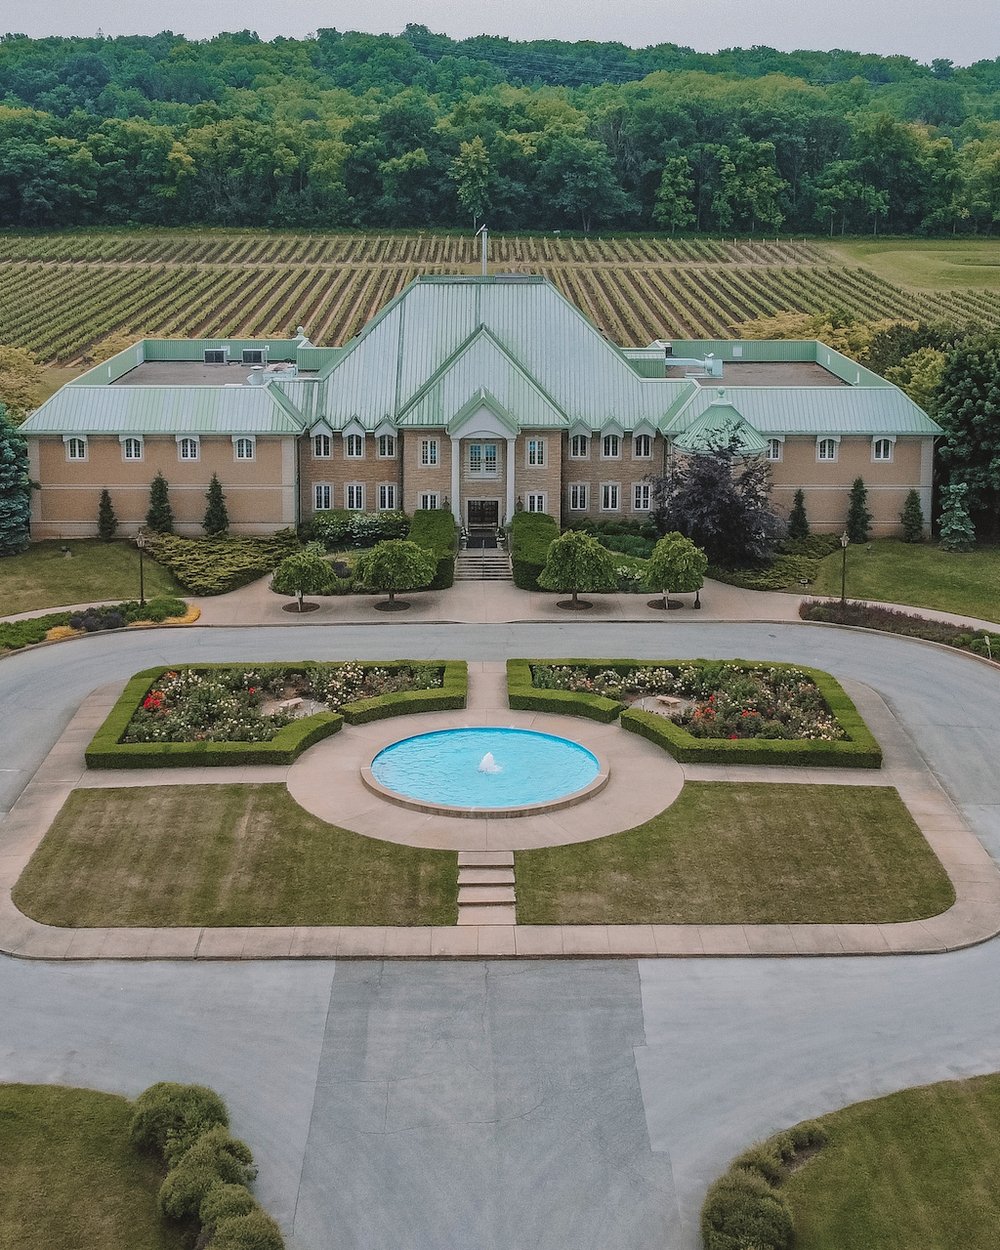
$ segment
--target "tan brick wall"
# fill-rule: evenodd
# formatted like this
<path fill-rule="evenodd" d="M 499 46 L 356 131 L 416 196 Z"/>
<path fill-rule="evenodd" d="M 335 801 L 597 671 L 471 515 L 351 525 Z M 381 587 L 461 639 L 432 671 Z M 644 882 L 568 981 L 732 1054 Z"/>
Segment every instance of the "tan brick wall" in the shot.
<path fill-rule="evenodd" d="M 314 484 L 327 483 L 333 487 L 332 508 L 346 507 L 346 484 L 361 483 L 365 486 L 365 511 L 375 511 L 378 507 L 378 486 L 383 483 L 393 483 L 397 486 L 396 499 L 397 507 L 403 507 L 400 490 L 401 454 L 402 435 L 397 438 L 395 458 L 378 458 L 378 440 L 370 435 L 365 437 L 363 446 L 364 454 L 361 458 L 348 458 L 345 454 L 345 442 L 341 434 L 335 432 L 331 437 L 331 457 L 317 459 L 313 454 L 314 443 L 312 437 L 299 439 L 300 489 L 300 504 L 302 519 L 306 522 L 314 513 Z"/>
<path fill-rule="evenodd" d="M 561 517 L 561 492 L 563 437 L 562 432 L 541 430 L 520 435 L 515 441 L 514 464 L 515 507 L 518 499 L 527 507 L 527 494 L 542 492 L 546 497 L 546 511 L 559 522 Z M 527 445 L 530 439 L 545 439 L 545 463 L 541 466 L 529 466 L 527 462 Z"/>
<path fill-rule="evenodd" d="M 233 533 L 266 533 L 294 523 L 294 440 L 257 437 L 253 461 L 236 461 L 231 437 L 201 437 L 198 461 L 179 461 L 177 441 L 172 437 L 145 437 L 142 460 L 125 462 L 118 436 L 89 436 L 86 461 L 68 461 L 62 437 L 42 437 L 30 441 L 37 450 L 37 476 L 42 485 L 32 499 L 32 535 L 36 538 L 96 535 L 99 500 L 102 488 L 108 488 L 117 517 L 125 532 L 143 523 L 149 504 L 149 485 L 158 470 L 168 480 L 171 507 L 179 533 L 200 534 L 206 503 L 205 494 L 214 471 L 222 484 Z"/>
<path fill-rule="evenodd" d="M 596 435 L 589 440 L 589 457 L 585 459 L 571 458 L 569 454 L 570 441 L 568 434 L 562 437 L 562 494 L 564 523 L 585 516 L 595 519 L 641 520 L 648 514 L 634 511 L 634 485 L 641 482 L 650 474 L 660 475 L 663 471 L 666 442 L 660 434 L 653 438 L 651 458 L 635 458 L 634 443 L 631 435 L 621 436 L 621 456 L 616 459 L 604 459 L 601 454 L 603 445 L 602 436 Z M 601 509 L 602 485 L 607 482 L 614 482 L 619 484 L 619 510 L 607 513 Z M 570 510 L 570 486 L 574 483 L 585 483 L 588 488 L 588 505 L 585 511 Z"/>
<path fill-rule="evenodd" d="M 410 513 L 419 508 L 419 498 L 421 493 L 430 491 L 438 493 L 440 505 L 451 493 L 451 441 L 444 429 L 423 431 L 419 430 L 399 432 L 402 451 L 403 483 L 403 509 Z M 433 467 L 420 465 L 421 440 L 430 437 L 438 438 L 439 465 Z"/>

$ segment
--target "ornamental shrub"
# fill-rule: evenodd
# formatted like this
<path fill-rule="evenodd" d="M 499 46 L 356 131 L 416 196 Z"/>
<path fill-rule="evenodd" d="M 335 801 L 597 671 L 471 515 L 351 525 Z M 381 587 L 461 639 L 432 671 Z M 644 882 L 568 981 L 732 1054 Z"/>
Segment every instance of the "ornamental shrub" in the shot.
<path fill-rule="evenodd" d="M 427 589 L 436 590 L 449 588 L 454 584 L 455 561 L 458 544 L 458 529 L 452 513 L 446 509 L 416 510 L 409 531 L 409 539 L 433 554 L 436 560 L 436 570 Z"/>
<path fill-rule="evenodd" d="M 867 506 L 868 491 L 862 478 L 858 477 L 853 482 L 850 494 L 846 529 L 850 543 L 861 544 L 868 542 L 870 538 L 872 515 Z"/>
<path fill-rule="evenodd" d="M 967 508 L 968 486 L 964 483 L 955 483 L 941 489 L 942 511 L 939 521 L 940 546 L 947 551 L 960 553 L 971 551 L 975 545 L 975 529 Z"/>
<path fill-rule="evenodd" d="M 161 1213 L 176 1219 L 196 1218 L 209 1189 L 218 1182 L 248 1186 L 256 1175 L 252 1154 L 247 1145 L 229 1134 L 227 1129 L 219 1125 L 203 1132 L 175 1161 L 160 1188 L 158 1201 Z"/>
<path fill-rule="evenodd" d="M 98 521 L 98 536 L 107 543 L 113 540 L 117 531 L 119 523 L 114 510 L 110 494 L 107 489 L 102 489 L 99 502 Z"/>
<path fill-rule="evenodd" d="M 902 528 L 902 541 L 909 543 L 918 543 L 923 541 L 925 521 L 920 502 L 919 494 L 914 488 L 908 492 L 900 517 Z"/>
<path fill-rule="evenodd" d="M 225 505 L 225 497 L 217 474 L 213 473 L 206 496 L 207 508 L 201 525 L 208 537 L 220 537 L 227 533 L 229 526 L 228 512 Z"/>
<path fill-rule="evenodd" d="M 580 592 L 607 593 L 617 590 L 618 582 L 614 560 L 595 538 L 581 531 L 569 531 L 550 542 L 544 567 L 536 581 L 542 589 L 571 593 L 571 601 L 575 606 Z"/>
<path fill-rule="evenodd" d="M 157 472 L 150 486 L 150 501 L 145 522 L 146 528 L 154 533 L 161 534 L 173 534 L 174 520 L 169 501 L 169 490 L 167 481 L 161 472 Z"/>
<path fill-rule="evenodd" d="M 804 491 L 800 488 L 795 491 L 793 499 L 793 505 L 788 519 L 787 534 L 788 539 L 796 540 L 808 538 L 809 534 L 809 527 L 804 500 Z"/>
<path fill-rule="evenodd" d="M 301 611 L 304 595 L 324 595 L 330 593 L 332 584 L 337 576 L 323 555 L 321 544 L 311 543 L 304 548 L 285 557 L 275 571 L 271 584 L 272 590 L 279 594 L 292 596 L 297 598 Z"/>
<path fill-rule="evenodd" d="M 363 512 L 344 509 L 332 509 L 315 515 L 304 531 L 308 538 L 321 542 L 328 550 L 349 545 L 368 546 L 378 541 L 408 537 L 410 527 L 409 518 L 401 511 Z"/>
<path fill-rule="evenodd" d="M 513 580 L 518 589 L 538 590 L 538 578 L 544 569 L 550 545 L 560 534 L 559 528 L 553 517 L 543 513 L 518 512 L 510 522 L 510 546 Z"/>
<path fill-rule="evenodd" d="M 200 1205 L 199 1216 L 200 1222 L 210 1232 L 220 1221 L 247 1214 L 257 1208 L 258 1204 L 247 1188 L 239 1184 L 223 1182 L 216 1182 L 211 1185 Z"/>
<path fill-rule="evenodd" d="M 176 579 L 192 594 L 203 596 L 222 594 L 262 577 L 274 570 L 284 557 L 300 549 L 300 544 L 294 531 L 287 529 L 268 536 L 241 536 L 219 539 L 195 538 L 158 534 L 149 536 L 147 550 L 152 557 L 169 569 Z"/>
<path fill-rule="evenodd" d="M 129 1141 L 137 1148 L 154 1152 L 164 1157 L 175 1157 L 190 1147 L 205 1130 L 214 1127 L 228 1128 L 229 1120 L 224 1101 L 212 1090 L 201 1085 L 160 1082 L 149 1087 L 137 1098 L 129 1128 Z"/>
<path fill-rule="evenodd" d="M 427 588 L 434 577 L 438 565 L 435 555 L 414 541 L 397 539 L 380 542 L 358 559 L 355 570 L 357 582 L 368 590 L 388 593 L 388 602 L 393 602 L 397 593 Z"/>
<path fill-rule="evenodd" d="M 284 1250 L 285 1243 L 277 1223 L 262 1209 L 257 1207 L 247 1213 L 221 1220 L 217 1223 L 211 1243 L 212 1250 Z"/>
<path fill-rule="evenodd" d="M 735 1167 L 714 1183 L 709 1190 L 702 1209 L 701 1222 L 704 1250 L 792 1250 L 794 1233 L 791 1209 L 783 1196 L 761 1176 Z"/>

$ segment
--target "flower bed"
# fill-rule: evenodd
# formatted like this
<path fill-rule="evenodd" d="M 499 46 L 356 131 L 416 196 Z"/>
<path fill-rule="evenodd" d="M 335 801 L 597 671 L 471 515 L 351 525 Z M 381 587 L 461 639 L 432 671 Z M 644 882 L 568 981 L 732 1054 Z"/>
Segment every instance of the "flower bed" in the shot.
<path fill-rule="evenodd" d="M 147 670 L 134 676 L 84 754 L 89 768 L 291 763 L 307 747 L 339 730 L 344 722 L 363 723 L 383 716 L 465 707 L 466 665 L 460 662 L 422 664 L 408 660 L 372 664 L 357 662 L 338 664 L 299 663 L 246 666 L 219 665 Z"/>
<path fill-rule="evenodd" d="M 151 600 L 141 607 L 137 600 L 116 604 L 91 607 L 78 612 L 57 612 L 18 621 L 0 622 L 0 650 L 15 650 L 46 641 L 74 637 L 82 633 L 92 633 L 123 628 L 127 625 L 179 621 L 188 613 L 188 605 L 181 599 L 165 597 Z"/>
<path fill-rule="evenodd" d="M 803 764 L 829 766 L 880 767 L 881 750 L 844 690 L 829 674 L 796 666 L 735 661 L 672 661 L 647 664 L 632 660 L 568 660 L 551 663 L 517 660 L 508 662 L 508 694 L 511 707 L 582 715 L 608 723 L 620 714 L 622 726 L 657 743 L 682 762 Z M 657 711 L 629 706 L 646 696 L 671 700 Z"/>
<path fill-rule="evenodd" d="M 1000 631 L 973 630 L 967 627 L 862 602 L 848 601 L 843 604 L 836 600 L 803 600 L 798 613 L 803 620 L 852 626 L 882 631 L 939 643 L 992 659 L 1000 660 Z"/>

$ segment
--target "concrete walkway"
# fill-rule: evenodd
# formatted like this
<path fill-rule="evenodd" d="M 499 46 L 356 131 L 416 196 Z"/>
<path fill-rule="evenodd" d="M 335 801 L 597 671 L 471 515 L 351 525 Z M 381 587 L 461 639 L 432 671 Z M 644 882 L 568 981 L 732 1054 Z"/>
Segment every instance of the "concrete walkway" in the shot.
<path fill-rule="evenodd" d="M 651 744 L 613 725 L 601 726 L 575 718 L 512 712 L 507 708 L 502 664 L 481 662 L 470 669 L 470 707 L 463 713 L 415 715 L 343 730 L 336 737 L 316 745 L 289 767 L 86 771 L 82 751 L 120 693 L 120 686 L 104 687 L 85 701 L 9 814 L 0 859 L 0 951 L 24 957 L 62 959 L 242 959 L 255 958 L 512 957 L 908 954 L 942 952 L 981 942 L 1000 933 L 1000 873 L 882 700 L 866 686 L 849 682 L 849 692 L 883 747 L 885 762 L 882 770 L 681 766 Z M 957 900 L 945 913 L 923 920 L 889 924 L 699 925 L 538 925 L 478 923 L 468 913 L 457 927 L 102 928 L 66 929 L 41 924 L 19 913 L 10 897 L 14 884 L 73 787 L 285 782 L 296 801 L 323 819 L 374 838 L 462 852 L 507 851 L 571 843 L 606 836 L 648 820 L 678 797 L 685 779 L 894 786 L 953 882 Z M 359 771 L 388 743 L 426 730 L 477 723 L 509 725 L 573 736 L 609 765 L 610 781 L 600 793 L 562 811 L 502 820 L 439 817 L 400 808 L 365 789 Z"/>

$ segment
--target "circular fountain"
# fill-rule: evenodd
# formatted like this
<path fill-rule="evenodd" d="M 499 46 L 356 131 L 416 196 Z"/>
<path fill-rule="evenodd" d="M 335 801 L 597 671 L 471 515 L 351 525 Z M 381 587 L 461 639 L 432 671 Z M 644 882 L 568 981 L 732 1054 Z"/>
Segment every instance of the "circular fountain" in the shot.
<path fill-rule="evenodd" d="M 491 727 L 473 727 L 436 731 L 402 739 L 379 752 L 361 775 L 366 786 L 378 795 L 408 808 L 458 816 L 489 817 L 514 817 L 568 806 L 598 792 L 608 781 L 608 771 L 591 751 L 568 739 L 532 730 Z"/>

